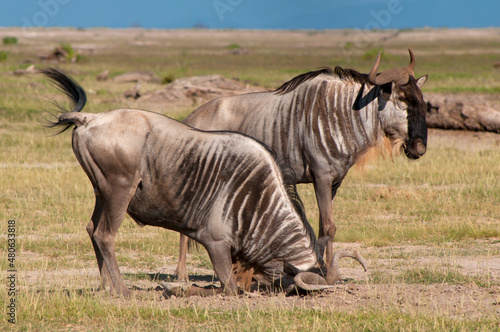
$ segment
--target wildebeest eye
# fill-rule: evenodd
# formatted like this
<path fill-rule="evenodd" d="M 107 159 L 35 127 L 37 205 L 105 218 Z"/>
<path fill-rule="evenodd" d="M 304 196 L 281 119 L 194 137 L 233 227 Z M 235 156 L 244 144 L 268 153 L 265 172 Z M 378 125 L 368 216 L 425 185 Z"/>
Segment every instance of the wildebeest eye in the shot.
<path fill-rule="evenodd" d="M 392 82 L 385 84 L 381 87 L 383 97 L 387 98 L 385 99 L 389 99 L 389 98 L 392 93 Z"/>

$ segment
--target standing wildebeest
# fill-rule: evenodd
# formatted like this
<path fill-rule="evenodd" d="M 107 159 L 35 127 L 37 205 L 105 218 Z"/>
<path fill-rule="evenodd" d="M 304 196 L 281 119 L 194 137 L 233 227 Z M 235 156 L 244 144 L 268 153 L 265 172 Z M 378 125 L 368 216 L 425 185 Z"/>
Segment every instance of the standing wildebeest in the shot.
<path fill-rule="evenodd" d="M 352 250 L 339 251 L 326 269 L 319 245 L 298 201 L 293 199 L 296 194 L 294 187 L 288 186 L 292 199 L 288 195 L 279 168 L 270 152 L 258 141 L 238 133 L 222 132 L 203 132 L 156 113 L 127 109 L 118 109 L 98 114 L 80 113 L 86 102 L 85 92 L 74 80 L 56 69 L 46 69 L 42 71 L 73 101 L 72 111 L 63 110 L 63 114 L 55 121 L 47 123 L 47 127 L 62 127 L 61 133 L 74 125 L 72 144 L 75 155 L 93 185 L 96 196 L 95 208 L 87 228 L 95 251 L 103 286 L 109 285 L 110 291 L 127 297 L 130 293 L 120 274 L 114 251 L 114 238 L 126 212 L 140 225 L 149 225 L 162 227 L 177 231 L 201 243 L 207 250 L 222 287 L 216 291 L 234 294 L 238 289 L 232 267 L 234 263 L 244 270 L 253 271 L 258 280 L 271 282 L 275 275 L 292 274 L 297 285 L 309 289 L 327 288 L 339 279 L 338 260 L 342 257 L 353 257 L 365 266 L 361 256 Z M 192 287 L 188 294 L 212 295 L 214 290 Z M 181 290 L 175 288 L 167 290 L 177 293 Z M 318 275 L 321 271 L 326 276 L 326 280 Z"/>
<path fill-rule="evenodd" d="M 368 76 L 352 70 L 336 67 L 334 71 L 329 68 L 302 74 L 285 83 L 276 90 L 215 99 L 201 106 L 190 114 L 183 122 L 189 125 L 204 130 L 229 130 L 244 133 L 264 143 L 277 154 L 278 160 L 292 167 L 295 173 L 294 183 L 313 183 L 318 204 L 320 217 L 319 237 L 329 235 L 329 241 L 326 248 L 326 262 L 330 261 L 333 253 L 333 240 L 337 229 L 333 220 L 332 201 L 348 170 L 371 148 L 380 144 L 385 136 L 395 150 L 403 146 L 407 157 L 413 159 L 421 157 L 426 152 L 427 132 L 425 117 L 427 107 L 420 89 L 427 80 L 427 76 L 414 79 L 415 58 L 410 49 L 410 63 L 407 67 L 390 69 L 377 75 L 380 58 L 380 52 Z M 187 238 L 181 235 L 179 264 L 176 272 L 179 279 L 187 279 L 186 262 Z"/>

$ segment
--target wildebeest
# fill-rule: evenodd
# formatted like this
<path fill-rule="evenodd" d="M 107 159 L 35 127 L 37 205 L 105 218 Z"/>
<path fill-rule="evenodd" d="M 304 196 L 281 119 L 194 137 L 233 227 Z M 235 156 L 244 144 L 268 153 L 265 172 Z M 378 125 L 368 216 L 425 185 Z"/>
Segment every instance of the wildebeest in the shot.
<path fill-rule="evenodd" d="M 85 107 L 86 96 L 82 87 L 63 72 L 51 68 L 41 70 L 73 103 L 70 111 L 62 107 L 63 114 L 56 119 L 47 123 L 47 127 L 60 127 L 62 132 L 73 126 L 72 147 L 77 159 L 92 183 L 96 197 L 95 207 L 87 229 L 95 251 L 103 286 L 120 295 L 129 296 L 130 292 L 120 274 L 114 251 L 115 236 L 125 214 L 129 214 L 139 225 L 152 225 L 177 231 L 199 242 L 206 248 L 222 287 L 216 291 L 234 294 L 239 290 L 232 268 L 234 263 L 245 271 L 251 271 L 261 281 L 272 283 L 273 276 L 291 274 L 298 285 L 310 289 L 324 288 L 338 281 L 338 260 L 342 257 L 353 257 L 365 266 L 359 253 L 349 250 L 340 251 L 327 270 L 320 253 L 323 249 L 316 239 L 313 231 L 306 219 L 293 186 L 287 186 L 282 177 L 280 169 L 269 150 L 259 142 L 242 134 L 227 132 L 203 132 L 157 113 L 130 109 L 118 109 L 96 114 L 79 112 Z M 191 287 L 187 294 L 213 295 L 214 290 Z M 326 280 L 317 273 L 312 285 L 307 285 L 311 280 L 312 271 L 325 274 Z M 175 288 L 168 291 L 181 291 Z"/>
<path fill-rule="evenodd" d="M 330 261 L 333 254 L 333 240 L 337 231 L 333 218 L 332 201 L 348 170 L 372 148 L 380 145 L 387 137 L 393 151 L 403 146 L 406 156 L 411 159 L 417 159 L 426 152 L 427 132 L 425 117 L 427 107 L 420 89 L 427 80 L 427 75 L 414 79 L 415 57 L 410 49 L 410 64 L 403 68 L 391 68 L 377 75 L 380 59 L 380 52 L 368 76 L 354 70 L 337 67 L 333 70 L 328 68 L 299 75 L 275 90 L 214 99 L 196 109 L 183 122 L 189 125 L 204 130 L 229 130 L 244 133 L 262 142 L 274 151 L 281 162 L 290 166 L 295 172 L 294 183 L 313 183 L 319 209 L 320 219 L 319 237 L 328 235 L 330 239 L 326 249 L 326 261 Z M 187 279 L 186 262 L 187 239 L 181 235 L 180 255 L 177 273 L 179 279 Z"/>

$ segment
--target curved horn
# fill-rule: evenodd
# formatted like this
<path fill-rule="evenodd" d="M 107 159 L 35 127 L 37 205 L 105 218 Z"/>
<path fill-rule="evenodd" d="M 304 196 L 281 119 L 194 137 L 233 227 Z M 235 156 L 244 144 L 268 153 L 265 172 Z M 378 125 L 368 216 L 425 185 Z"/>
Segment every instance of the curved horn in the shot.
<path fill-rule="evenodd" d="M 334 287 L 333 285 L 329 285 L 325 279 L 321 276 L 315 273 L 311 272 L 299 272 L 294 278 L 295 285 L 300 288 L 307 291 L 322 290 Z"/>
<path fill-rule="evenodd" d="M 408 49 L 410 57 L 410 63 L 407 68 L 408 72 L 411 76 L 414 76 L 415 62 L 415 58 L 413 53 L 411 49 Z"/>
<path fill-rule="evenodd" d="M 381 51 L 379 51 L 379 52 L 376 59 L 374 64 L 368 76 L 368 80 L 371 84 L 376 85 L 378 85 L 374 82 L 376 82 L 378 68 L 379 66 L 381 54 Z"/>
<path fill-rule="evenodd" d="M 358 251 L 350 249 L 342 249 L 335 253 L 334 257 L 332 259 L 330 266 L 328 267 L 326 280 L 328 285 L 334 285 L 340 278 L 339 262 L 341 258 L 348 257 L 353 258 L 359 262 L 363 267 L 366 272 L 367 270 L 366 264 L 363 258 Z"/>
<path fill-rule="evenodd" d="M 409 48 L 410 58 L 410 63 L 407 67 L 403 68 L 395 68 L 389 69 L 377 75 L 377 72 L 380 61 L 381 52 L 379 52 L 374 65 L 371 70 L 368 76 L 368 80 L 370 84 L 375 85 L 383 85 L 388 83 L 393 82 L 400 85 L 403 85 L 407 83 L 409 79 L 409 76 L 414 76 L 413 72 L 415 65 L 415 59 L 412 51 Z"/>

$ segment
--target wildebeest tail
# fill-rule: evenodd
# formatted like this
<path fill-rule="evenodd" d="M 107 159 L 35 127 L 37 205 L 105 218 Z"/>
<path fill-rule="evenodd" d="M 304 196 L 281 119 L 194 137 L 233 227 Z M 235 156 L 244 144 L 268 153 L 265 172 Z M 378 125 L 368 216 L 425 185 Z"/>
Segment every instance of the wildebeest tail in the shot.
<path fill-rule="evenodd" d="M 62 133 L 70 128 L 74 125 L 81 125 L 85 118 L 80 116 L 77 112 L 80 112 L 85 106 L 87 99 L 84 89 L 71 77 L 60 70 L 53 68 L 39 69 L 39 72 L 48 77 L 57 88 L 67 96 L 68 96 L 71 102 L 71 107 L 68 109 L 56 102 L 54 103 L 58 110 L 54 112 L 46 112 L 52 119 L 43 118 L 40 122 L 42 125 L 49 128 L 62 127 L 56 134 Z"/>

